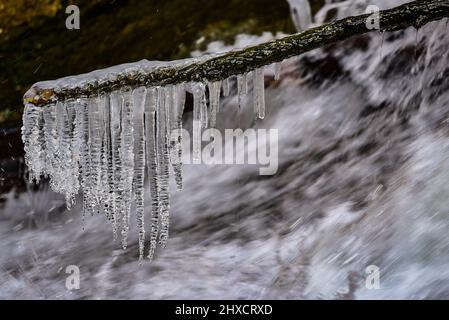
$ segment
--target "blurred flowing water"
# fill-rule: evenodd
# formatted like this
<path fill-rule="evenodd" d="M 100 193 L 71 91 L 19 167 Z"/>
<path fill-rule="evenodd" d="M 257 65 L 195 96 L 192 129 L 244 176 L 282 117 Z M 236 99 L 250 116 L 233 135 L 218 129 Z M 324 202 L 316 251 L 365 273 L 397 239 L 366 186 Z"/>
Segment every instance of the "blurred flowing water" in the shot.
<path fill-rule="evenodd" d="M 284 62 L 281 81 L 273 81 L 272 70 L 267 70 L 267 115 L 264 121 L 253 122 L 251 102 L 244 106 L 241 115 L 237 111 L 238 97 L 230 97 L 224 101 L 218 120 L 218 128 L 274 128 L 279 130 L 279 171 L 274 177 L 259 176 L 257 166 L 225 166 L 185 165 L 185 190 L 172 193 L 171 235 L 167 248 L 158 251 L 154 262 L 138 265 L 136 237 L 131 239 L 132 245 L 124 252 L 113 242 L 111 228 L 103 216 L 87 217 L 83 224 L 80 204 L 70 211 L 64 209 L 63 199 L 42 187 L 38 192 L 29 192 L 10 198 L 0 210 L 0 298 L 67 299 L 274 299 L 449 298 L 449 158 L 448 63 L 449 45 L 447 20 L 429 24 L 417 32 L 413 28 L 393 33 L 370 33 Z M 68 291 L 65 286 L 67 265 L 78 265 L 81 272 L 81 290 Z M 380 273 L 380 290 L 367 289 L 365 269 L 371 265 L 379 266 Z M 349 1 L 344 14 L 358 14 L 364 11 L 363 1 Z M 386 6 L 398 5 L 399 1 L 378 1 Z M 186 128 L 190 126 L 191 116 L 185 115 Z"/>

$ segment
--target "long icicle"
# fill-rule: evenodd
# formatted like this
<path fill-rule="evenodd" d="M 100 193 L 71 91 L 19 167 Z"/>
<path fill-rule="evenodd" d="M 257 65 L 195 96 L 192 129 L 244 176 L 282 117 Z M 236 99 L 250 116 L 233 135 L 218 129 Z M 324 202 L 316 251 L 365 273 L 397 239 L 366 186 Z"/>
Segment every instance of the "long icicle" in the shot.
<path fill-rule="evenodd" d="M 25 155 L 25 162 L 29 169 L 29 181 L 35 180 L 38 184 L 40 177 L 44 170 L 44 152 L 42 148 L 43 137 L 43 133 L 41 129 L 42 121 L 42 108 L 30 104 L 26 104 L 23 116 L 22 138 L 23 136 Z"/>
<path fill-rule="evenodd" d="M 55 175 L 60 171 L 57 170 L 56 155 L 58 145 L 57 141 L 56 122 L 56 115 L 55 110 L 56 106 L 53 104 L 46 106 L 43 110 L 43 116 L 44 122 L 43 126 L 44 134 L 44 140 L 45 158 L 44 171 L 46 175 L 50 178 L 50 183 L 56 180 Z M 81 107 L 78 112 L 82 111 Z"/>
<path fill-rule="evenodd" d="M 88 108 L 89 116 L 89 139 L 90 173 L 88 182 L 90 190 L 90 193 L 88 197 L 89 202 L 90 202 L 88 206 L 91 211 L 91 215 L 99 211 L 101 188 L 101 176 L 100 172 L 101 164 L 101 134 L 99 104 L 99 99 L 97 97 L 89 99 L 89 104 Z"/>
<path fill-rule="evenodd" d="M 117 239 L 118 230 L 121 226 L 122 202 L 123 193 L 121 189 L 122 163 L 122 151 L 121 147 L 122 143 L 122 124 L 121 126 L 123 98 L 122 96 L 118 91 L 111 93 L 110 97 L 111 113 L 111 149 L 112 163 L 113 179 L 112 196 L 113 200 L 112 205 L 112 219 L 114 240 Z"/>
<path fill-rule="evenodd" d="M 103 187 L 102 206 L 106 216 L 112 224 L 114 229 L 114 195 L 113 191 L 114 181 L 112 148 L 111 111 L 111 100 L 109 95 L 101 97 L 102 107 L 100 111 L 104 114 L 102 118 L 103 122 L 102 138 L 101 175 L 101 179 Z"/>
<path fill-rule="evenodd" d="M 183 129 L 182 120 L 184 110 L 185 100 L 185 88 L 183 84 L 180 85 L 176 86 L 173 92 L 173 112 L 171 113 L 173 116 L 172 126 L 170 136 L 171 154 L 170 152 L 171 157 L 170 157 L 174 173 L 177 190 L 182 190 L 183 186 L 182 169 L 182 127 Z"/>
<path fill-rule="evenodd" d="M 109 195 L 108 172 L 108 162 L 107 160 L 108 156 L 107 154 L 108 150 L 107 143 L 108 145 L 107 136 L 108 126 L 107 122 L 109 103 L 109 97 L 105 95 L 100 95 L 98 98 L 99 129 L 100 147 L 100 165 L 97 169 L 99 173 L 99 185 L 98 189 L 99 207 L 99 211 L 103 211 L 106 217 L 111 221 L 111 215 L 109 209 Z"/>
<path fill-rule="evenodd" d="M 204 93 L 204 97 L 201 101 L 200 113 L 201 123 L 201 127 L 205 129 L 208 128 L 209 122 L 209 118 L 207 105 L 206 101 L 205 92 Z"/>
<path fill-rule="evenodd" d="M 159 191 L 158 164 L 156 142 L 156 116 L 157 94 L 155 89 L 151 88 L 147 89 L 145 107 L 145 125 L 146 147 L 146 159 L 151 200 L 151 219 L 150 242 L 148 257 L 150 261 L 153 259 L 156 248 L 159 229 Z"/>
<path fill-rule="evenodd" d="M 73 206 L 75 202 L 75 198 L 79 190 L 79 169 L 77 157 L 74 153 L 75 152 L 74 148 L 76 147 L 75 140 L 75 103 L 72 99 L 67 101 L 64 105 L 65 109 L 64 119 L 65 127 L 63 138 L 64 138 L 65 152 L 65 166 L 66 170 L 65 171 L 66 183 L 65 187 L 66 205 L 69 210 Z"/>
<path fill-rule="evenodd" d="M 133 104 L 134 108 L 133 110 L 134 132 L 134 161 L 135 165 L 134 170 L 134 190 L 136 207 L 137 225 L 139 233 L 138 245 L 139 251 L 139 262 L 143 259 L 144 254 L 145 236 L 145 222 L 144 218 L 145 214 L 144 199 L 145 201 L 144 194 L 145 158 L 145 141 L 144 118 L 144 109 L 146 92 L 145 88 L 138 88 L 134 90 L 133 97 L 134 101 Z"/>
<path fill-rule="evenodd" d="M 62 141 L 64 126 L 64 104 L 62 101 L 58 101 L 55 106 L 55 152 L 54 156 L 55 160 L 55 173 L 52 180 L 50 182 L 50 186 L 52 190 L 58 193 L 64 193 L 62 185 L 64 181 L 64 160 L 62 156 Z"/>
<path fill-rule="evenodd" d="M 243 96 L 247 94 L 248 90 L 247 79 L 247 74 L 245 74 L 237 76 L 237 84 L 238 104 L 240 110 L 242 106 Z"/>
<path fill-rule="evenodd" d="M 77 134 L 75 138 L 76 139 L 79 151 L 80 184 L 81 186 L 83 198 L 83 210 L 82 214 L 83 222 L 85 216 L 90 210 L 88 206 L 90 202 L 89 203 L 88 197 L 90 191 L 89 184 L 90 167 L 89 146 L 88 144 L 89 134 L 88 103 L 86 99 L 82 98 L 78 98 L 75 103 L 76 113 L 76 130 Z"/>
<path fill-rule="evenodd" d="M 194 101 L 193 112 L 193 163 L 201 163 L 201 135 L 202 129 L 201 131 L 202 126 L 201 119 L 201 110 L 205 101 L 205 88 L 203 83 L 197 83 L 192 85 Z"/>
<path fill-rule="evenodd" d="M 253 76 L 253 80 L 254 108 L 256 115 L 259 119 L 264 119 L 265 117 L 265 103 L 264 82 L 264 67 L 254 70 Z"/>
<path fill-rule="evenodd" d="M 134 142 L 132 120 L 132 112 L 133 106 L 132 95 L 132 91 L 127 89 L 123 92 L 122 129 L 122 142 L 121 146 L 122 152 L 121 156 L 122 158 L 122 165 L 121 190 L 123 195 L 122 218 L 122 244 L 123 250 L 127 248 L 129 228 L 132 199 L 132 191 L 134 167 L 134 154 L 133 150 Z"/>
<path fill-rule="evenodd" d="M 170 101 L 170 89 L 159 87 L 158 90 L 157 121 L 157 150 L 159 170 L 158 174 L 159 180 L 159 211 L 161 219 L 161 230 L 159 236 L 159 244 L 163 247 L 165 247 L 168 239 L 169 231 L 169 162 L 168 137 L 168 120 Z"/>

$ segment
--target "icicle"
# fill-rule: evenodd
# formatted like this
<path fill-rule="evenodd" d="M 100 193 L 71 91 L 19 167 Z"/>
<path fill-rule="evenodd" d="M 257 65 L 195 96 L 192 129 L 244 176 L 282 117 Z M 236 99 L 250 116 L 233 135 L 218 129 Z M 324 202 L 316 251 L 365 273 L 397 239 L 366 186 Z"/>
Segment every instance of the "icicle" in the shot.
<path fill-rule="evenodd" d="M 91 162 L 91 171 L 95 170 L 96 172 L 93 188 L 95 196 L 94 200 L 95 202 L 95 212 L 103 212 L 108 219 L 111 219 L 109 209 L 109 198 L 108 171 L 107 139 L 106 134 L 107 129 L 106 118 L 108 115 L 107 111 L 109 107 L 109 100 L 107 96 L 101 95 L 96 98 L 96 112 L 95 112 L 93 125 L 98 127 L 92 129 L 93 138 L 91 141 L 96 145 L 90 144 L 99 152 L 95 151 L 95 161 Z"/>
<path fill-rule="evenodd" d="M 60 177 L 56 178 L 57 173 L 59 173 L 59 170 L 57 170 L 56 155 L 57 149 L 58 148 L 56 127 L 56 119 L 55 106 L 56 105 L 52 104 L 44 107 L 43 114 L 44 123 L 43 127 L 44 133 L 45 162 L 45 174 L 50 178 L 50 182 L 58 180 Z"/>
<path fill-rule="evenodd" d="M 89 206 L 90 202 L 89 197 L 90 191 L 90 187 L 89 183 L 90 179 L 90 164 L 89 147 L 88 143 L 89 135 L 88 102 L 84 99 L 77 99 L 74 107 L 76 112 L 75 121 L 75 128 L 74 139 L 77 141 L 73 149 L 78 150 L 80 183 L 83 195 L 83 220 L 86 213 L 91 213 L 92 211 Z M 51 144 L 52 140 L 49 140 Z"/>
<path fill-rule="evenodd" d="M 237 78 L 237 83 L 238 99 L 238 103 L 240 109 L 242 106 L 243 95 L 246 95 L 248 91 L 247 78 L 247 74 L 242 74 L 244 75 L 238 75 Z"/>
<path fill-rule="evenodd" d="M 122 123 L 121 125 L 123 98 L 119 92 L 113 92 L 110 97 L 111 111 L 111 149 L 112 157 L 113 179 L 114 183 L 112 188 L 113 200 L 112 204 L 113 208 L 112 211 L 113 229 L 114 239 L 117 239 L 117 231 L 121 225 L 122 213 L 122 202 L 123 194 L 121 186 L 122 168 Z"/>
<path fill-rule="evenodd" d="M 88 103 L 89 123 L 89 141 L 88 143 L 89 147 L 90 163 L 89 174 L 90 172 L 88 183 L 90 191 L 90 195 L 88 195 L 88 199 L 90 202 L 87 206 L 92 210 L 91 214 L 97 213 L 100 209 L 101 195 L 101 155 L 101 119 L 99 109 L 99 104 L 100 102 L 98 98 L 91 98 Z"/>
<path fill-rule="evenodd" d="M 276 63 L 274 63 L 274 80 L 277 81 L 280 79 L 282 68 L 282 63 L 280 62 Z"/>
<path fill-rule="evenodd" d="M 223 88 L 223 96 L 226 97 L 230 95 L 230 78 L 226 78 L 228 79 L 223 80 L 222 84 Z"/>
<path fill-rule="evenodd" d="M 256 114 L 260 119 L 264 119 L 265 115 L 265 106 L 264 83 L 264 67 L 254 70 L 253 79 L 254 109 Z"/>
<path fill-rule="evenodd" d="M 150 239 L 150 247 L 148 257 L 151 261 L 153 259 L 156 247 L 159 230 L 159 193 L 158 162 L 156 148 L 156 131 L 155 113 L 157 102 L 157 98 L 155 89 L 148 89 L 146 94 L 145 111 L 145 125 L 146 147 L 146 158 L 151 198 L 152 208 Z"/>
<path fill-rule="evenodd" d="M 168 109 L 169 103 L 166 99 L 166 88 L 158 88 L 157 119 L 157 146 L 159 189 L 159 211 L 161 219 L 161 230 L 159 236 L 159 242 L 162 247 L 165 247 L 168 239 L 169 225 L 169 162 L 168 139 L 168 130 L 167 125 Z"/>
<path fill-rule="evenodd" d="M 22 138 L 24 143 L 25 157 L 25 161 L 30 171 L 29 177 L 30 181 L 34 180 L 38 183 L 41 175 L 44 171 L 45 164 L 44 157 L 44 152 L 42 148 L 43 134 L 41 129 L 42 119 L 42 108 L 30 104 L 26 104 L 23 117 Z"/>
<path fill-rule="evenodd" d="M 63 188 L 62 184 L 64 183 L 64 167 L 63 150 L 62 142 L 65 123 L 64 122 L 64 107 L 63 102 L 58 101 L 55 106 L 56 128 L 56 132 L 55 141 L 56 145 L 55 162 L 55 174 L 54 178 L 50 182 L 51 187 L 55 192 L 64 194 Z"/>
<path fill-rule="evenodd" d="M 175 87 L 171 85 L 164 87 L 164 96 L 163 100 L 165 104 L 165 114 L 166 122 L 165 124 L 167 132 L 167 143 L 169 142 L 169 138 L 168 134 L 169 134 L 171 129 L 174 124 L 174 113 L 175 91 Z M 170 146 L 168 143 L 168 148 L 170 148 Z"/>
<path fill-rule="evenodd" d="M 202 126 L 201 121 L 201 109 L 203 108 L 203 104 L 205 104 L 205 86 L 201 83 L 197 83 L 193 85 L 194 106 L 193 109 L 193 162 L 198 164 L 201 160 L 201 130 Z"/>
<path fill-rule="evenodd" d="M 63 177 L 62 174 L 62 165 L 60 149 L 61 149 L 61 142 L 63 122 L 62 111 L 61 112 L 62 106 L 62 102 L 57 102 L 55 106 L 55 124 L 56 128 L 55 143 L 56 144 L 55 149 L 55 163 L 56 167 L 55 173 L 54 180 L 50 181 L 50 185 L 52 189 L 56 192 L 61 192 L 61 186 Z"/>
<path fill-rule="evenodd" d="M 113 203 L 114 199 L 112 191 L 114 183 L 113 180 L 113 173 L 111 149 L 111 137 L 110 100 L 110 96 L 102 96 L 100 99 L 100 107 L 99 111 L 101 115 L 101 171 L 100 176 L 102 188 L 101 189 L 101 197 L 102 207 L 107 218 L 113 223 Z"/>
<path fill-rule="evenodd" d="M 248 77 L 249 73 L 246 73 L 242 75 L 242 79 L 241 90 L 243 94 L 248 94 Z"/>
<path fill-rule="evenodd" d="M 200 111 L 201 123 L 201 127 L 203 128 L 207 128 L 208 126 L 209 119 L 207 105 L 205 94 L 203 99 L 202 99 Z"/>
<path fill-rule="evenodd" d="M 80 175 L 81 171 L 80 164 L 80 145 L 78 140 L 80 127 L 78 123 L 77 115 L 79 106 L 76 100 L 71 100 L 69 103 L 68 113 L 70 121 L 72 125 L 73 131 L 71 135 L 72 160 L 73 171 L 72 169 L 73 178 L 72 183 L 73 181 L 74 200 L 79 191 L 81 186 L 80 183 Z"/>
<path fill-rule="evenodd" d="M 123 249 L 127 248 L 130 218 L 130 214 L 132 201 L 132 191 L 134 167 L 134 154 L 133 149 L 134 145 L 133 132 L 132 114 L 133 104 L 131 90 L 127 90 L 122 93 L 123 98 L 121 126 L 122 128 L 121 154 L 122 170 L 121 179 L 122 205 L 122 232 L 121 230 L 122 238 L 122 245 Z"/>
<path fill-rule="evenodd" d="M 174 88 L 173 94 L 173 115 L 172 130 L 177 130 L 175 135 L 170 134 L 171 139 L 170 143 L 171 147 L 171 161 L 173 169 L 175 176 L 175 180 L 178 190 L 182 190 L 183 186 L 182 175 L 182 118 L 184 110 L 185 100 L 185 90 L 184 85 L 179 85 Z"/>
<path fill-rule="evenodd" d="M 61 146 L 62 161 L 63 167 L 62 165 L 63 181 L 64 187 L 63 192 L 66 197 L 66 205 L 69 210 L 75 202 L 75 197 L 79 190 L 79 183 L 78 176 L 79 170 L 78 163 L 74 157 L 73 150 L 75 112 L 74 107 L 74 101 L 70 100 L 63 104 L 63 123 L 64 127 L 62 131 Z"/>
<path fill-rule="evenodd" d="M 78 169 L 77 164 L 73 160 L 72 150 L 73 130 L 74 113 L 73 106 L 73 102 L 64 102 L 58 102 L 55 107 L 56 119 L 56 130 L 52 132 L 54 122 L 51 114 L 46 113 L 45 117 L 49 121 L 47 129 L 51 132 L 52 138 L 48 134 L 44 144 L 50 148 L 54 161 L 50 164 L 53 168 L 53 174 L 51 175 L 50 186 L 54 191 L 65 195 L 67 208 L 70 208 L 74 202 L 75 195 L 78 191 L 79 187 L 77 176 Z M 52 142 L 55 147 L 49 147 Z"/>
<path fill-rule="evenodd" d="M 133 91 L 133 104 L 134 108 L 133 111 L 134 133 L 134 161 L 135 165 L 134 170 L 134 188 L 136 207 L 137 224 L 139 232 L 139 238 L 138 242 L 139 250 L 139 260 L 143 260 L 145 239 L 144 202 L 144 187 L 145 165 L 145 142 L 144 119 L 144 114 L 145 96 L 146 92 L 145 88 L 139 88 Z"/>
<path fill-rule="evenodd" d="M 221 81 L 216 82 L 208 83 L 209 94 L 210 108 L 210 126 L 213 128 L 217 127 L 216 126 L 217 114 L 219 110 L 220 96 Z"/>

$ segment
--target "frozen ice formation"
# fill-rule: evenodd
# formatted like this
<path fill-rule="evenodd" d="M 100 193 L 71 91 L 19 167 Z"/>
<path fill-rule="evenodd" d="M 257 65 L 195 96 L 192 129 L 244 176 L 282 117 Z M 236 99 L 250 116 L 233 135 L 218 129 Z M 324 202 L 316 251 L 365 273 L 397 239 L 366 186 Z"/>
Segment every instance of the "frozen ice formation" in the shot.
<path fill-rule="evenodd" d="M 182 189 L 182 119 L 187 91 L 192 93 L 194 98 L 193 117 L 193 162 L 197 164 L 200 160 L 202 129 L 216 126 L 221 96 L 230 95 L 232 86 L 236 83 L 239 96 L 248 94 L 252 84 L 254 115 L 262 120 L 265 116 L 264 67 L 250 73 L 216 82 L 199 82 L 153 87 L 115 88 L 110 92 L 101 92 L 93 96 L 81 96 L 60 101 L 55 99 L 49 105 L 41 106 L 26 103 L 23 118 L 22 136 L 25 152 L 25 160 L 29 170 L 29 179 L 38 182 L 42 176 L 47 177 L 53 190 L 64 195 L 69 209 L 75 202 L 76 196 L 81 192 L 83 203 L 83 216 L 101 213 L 111 222 L 114 238 L 121 237 L 122 248 L 127 248 L 131 214 L 134 209 L 138 230 L 138 247 L 140 260 L 145 256 L 146 224 L 149 220 L 149 240 L 148 259 L 153 258 L 157 245 L 165 247 L 169 234 L 170 197 L 169 180 L 172 171 L 178 189 Z M 25 95 L 30 97 L 36 87 L 60 90 L 77 88 L 81 90 L 93 82 L 103 82 L 114 78 L 170 65 L 186 63 L 182 61 L 165 63 L 159 62 L 149 62 L 145 60 L 134 64 L 128 64 L 73 77 L 39 83 Z M 151 198 L 150 219 L 146 219 L 145 197 Z M 145 185 L 149 186 L 146 193 Z"/>

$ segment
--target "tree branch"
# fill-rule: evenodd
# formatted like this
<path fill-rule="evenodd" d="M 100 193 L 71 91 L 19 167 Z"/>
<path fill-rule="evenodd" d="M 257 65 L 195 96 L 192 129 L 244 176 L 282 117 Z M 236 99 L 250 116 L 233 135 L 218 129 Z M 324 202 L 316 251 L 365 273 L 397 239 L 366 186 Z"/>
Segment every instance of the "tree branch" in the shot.
<path fill-rule="evenodd" d="M 140 86 L 162 86 L 187 82 L 198 82 L 223 80 L 231 76 L 245 73 L 250 71 L 312 50 L 321 47 L 372 31 L 394 31 L 404 29 L 411 26 L 419 28 L 431 21 L 435 21 L 449 16 L 449 0 L 418 0 L 387 10 L 380 11 L 380 30 L 369 30 L 366 25 L 369 14 L 350 17 L 307 30 L 303 32 L 241 50 L 228 52 L 224 54 L 204 57 L 200 59 L 190 59 L 165 63 L 160 62 L 145 69 L 145 63 L 151 64 L 147 61 L 143 61 L 141 68 L 132 67 L 125 65 L 106 69 L 101 79 L 96 78 L 94 73 L 59 80 L 59 84 L 66 83 L 59 88 L 56 81 L 36 83 L 24 96 L 24 102 L 42 106 L 56 100 L 95 95 L 101 93 L 105 93 L 125 87 L 134 88 Z"/>

